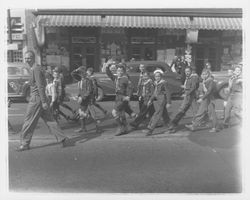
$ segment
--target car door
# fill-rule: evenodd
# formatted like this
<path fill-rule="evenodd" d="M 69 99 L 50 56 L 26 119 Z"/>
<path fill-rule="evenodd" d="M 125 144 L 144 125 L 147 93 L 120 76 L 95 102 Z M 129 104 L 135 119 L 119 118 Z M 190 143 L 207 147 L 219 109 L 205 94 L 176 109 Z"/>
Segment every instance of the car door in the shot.
<path fill-rule="evenodd" d="M 20 68 L 16 66 L 11 66 L 9 67 L 8 68 L 8 94 L 12 96 L 16 96 L 20 95 L 22 87 L 21 86 L 22 78 L 23 80 Z"/>

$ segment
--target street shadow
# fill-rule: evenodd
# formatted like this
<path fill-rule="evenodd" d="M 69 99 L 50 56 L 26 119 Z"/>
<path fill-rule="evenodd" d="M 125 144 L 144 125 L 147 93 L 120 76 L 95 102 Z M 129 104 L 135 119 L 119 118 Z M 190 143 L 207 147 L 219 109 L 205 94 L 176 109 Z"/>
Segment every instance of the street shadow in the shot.
<path fill-rule="evenodd" d="M 240 132 L 241 134 L 240 127 L 238 126 L 233 126 L 229 128 L 221 130 L 218 132 L 214 133 L 210 133 L 209 130 L 210 129 L 203 129 L 192 132 L 190 131 L 188 138 L 191 142 L 198 144 L 201 146 L 207 146 L 213 148 L 222 148 L 227 149 L 232 147 L 238 144 L 240 139 Z"/>
<path fill-rule="evenodd" d="M 68 139 L 67 144 L 64 148 L 66 148 L 76 146 L 76 143 L 84 143 L 90 140 L 98 137 L 101 136 L 101 133 L 97 133 L 94 131 L 89 131 L 89 132 L 76 135 L 75 136 Z M 63 145 L 59 142 L 55 142 L 53 143 L 46 144 L 44 145 L 40 145 L 32 147 L 30 147 L 30 150 L 34 149 L 38 149 L 48 147 L 59 145 Z"/>

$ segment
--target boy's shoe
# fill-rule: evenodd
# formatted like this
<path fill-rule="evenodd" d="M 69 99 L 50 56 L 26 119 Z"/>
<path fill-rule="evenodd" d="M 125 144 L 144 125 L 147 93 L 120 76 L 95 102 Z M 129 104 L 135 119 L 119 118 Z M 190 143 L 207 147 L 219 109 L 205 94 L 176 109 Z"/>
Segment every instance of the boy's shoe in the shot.
<path fill-rule="evenodd" d="M 153 134 L 153 130 L 149 129 L 148 128 L 145 132 L 147 137 L 148 136 L 149 136 Z"/>
<path fill-rule="evenodd" d="M 20 145 L 16 150 L 16 151 L 20 152 L 23 151 L 31 149 L 30 148 L 28 144 L 26 145 Z"/>
<path fill-rule="evenodd" d="M 195 129 L 193 125 L 192 124 L 190 125 L 185 125 L 185 127 L 192 131 L 195 131 Z"/>
<path fill-rule="evenodd" d="M 217 132 L 217 129 L 216 128 L 212 128 L 208 131 L 211 133 L 213 133 Z"/>
<path fill-rule="evenodd" d="M 136 125 L 132 122 L 128 124 L 132 127 L 131 128 L 135 130 L 138 129 L 138 126 Z"/>
<path fill-rule="evenodd" d="M 132 118 L 136 118 L 137 116 L 137 114 L 133 112 L 130 116 Z"/>
<path fill-rule="evenodd" d="M 87 130 L 82 128 L 76 130 L 73 132 L 78 133 L 87 132 Z"/>

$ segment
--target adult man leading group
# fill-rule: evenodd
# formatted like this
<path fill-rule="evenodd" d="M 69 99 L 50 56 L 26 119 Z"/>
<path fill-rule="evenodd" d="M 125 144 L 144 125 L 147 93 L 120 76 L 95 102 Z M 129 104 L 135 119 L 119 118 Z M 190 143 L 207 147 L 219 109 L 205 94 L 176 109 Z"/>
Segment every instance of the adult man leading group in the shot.
<path fill-rule="evenodd" d="M 24 122 L 21 133 L 21 142 L 20 140 L 21 145 L 18 147 L 17 151 L 29 150 L 32 137 L 37 124 L 40 117 L 44 120 L 50 132 L 54 134 L 58 142 L 61 142 L 65 146 L 67 145 L 69 140 L 62 132 L 57 123 L 54 119 L 49 107 L 45 93 L 45 89 L 46 85 L 45 75 L 41 66 L 36 65 L 35 60 L 35 53 L 32 51 L 27 51 L 25 54 L 25 60 L 31 69 L 30 86 L 31 95 L 30 93 L 30 99 L 28 104 Z"/>

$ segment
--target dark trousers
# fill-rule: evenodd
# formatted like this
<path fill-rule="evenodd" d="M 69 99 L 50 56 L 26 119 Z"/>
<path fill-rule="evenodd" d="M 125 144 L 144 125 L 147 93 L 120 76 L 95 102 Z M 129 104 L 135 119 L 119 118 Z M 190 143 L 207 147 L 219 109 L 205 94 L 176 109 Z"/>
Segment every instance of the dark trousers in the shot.
<path fill-rule="evenodd" d="M 139 106 L 141 103 L 140 110 L 140 111 L 138 115 L 132 123 L 131 121 L 131 125 L 135 127 L 138 127 L 145 119 L 146 121 L 146 117 L 148 113 L 150 117 L 151 116 L 154 114 L 155 111 L 154 106 L 152 103 L 149 107 L 147 104 L 147 100 L 145 103 L 142 97 L 140 101 L 139 102 Z"/>
<path fill-rule="evenodd" d="M 31 97 L 27 107 L 27 109 L 21 133 L 21 144 L 25 145 L 29 145 L 31 141 L 33 134 L 38 122 L 39 118 L 41 117 L 44 121 L 49 129 L 50 133 L 54 134 L 57 140 L 61 141 L 67 137 L 62 133 L 62 132 L 58 125 L 54 119 L 50 109 L 45 110 L 42 108 L 42 104 L 39 96 L 33 95 L 31 95 Z"/>
<path fill-rule="evenodd" d="M 195 100 L 195 95 L 193 94 L 191 95 L 189 95 L 185 96 L 179 110 L 175 116 L 172 120 L 171 123 L 173 126 L 177 126 L 180 120 L 183 118 L 190 107 Z"/>
<path fill-rule="evenodd" d="M 214 100 L 208 99 L 204 99 L 201 103 L 198 110 L 196 115 L 193 121 L 193 126 L 199 126 L 206 121 L 207 121 L 207 114 L 209 117 L 209 119 L 212 123 L 212 127 L 215 128 L 216 128 L 217 124 L 217 116 L 215 110 L 215 104 Z"/>
<path fill-rule="evenodd" d="M 232 110 L 234 109 L 234 114 L 240 121 L 242 118 L 241 114 L 242 110 L 242 95 L 241 93 L 237 93 L 235 94 L 231 94 L 228 99 L 225 109 L 225 115 L 223 124 L 228 125 L 230 121 L 231 115 Z"/>
<path fill-rule="evenodd" d="M 170 120 L 166 107 L 166 96 L 164 95 L 159 95 L 155 101 L 153 102 L 155 110 L 155 111 L 148 125 L 148 129 L 153 130 L 154 130 L 157 124 L 161 117 L 162 117 L 165 124 L 168 124 Z"/>
<path fill-rule="evenodd" d="M 122 132 L 126 132 L 127 130 L 127 122 L 126 120 L 125 111 L 128 105 L 128 103 L 127 101 L 123 101 L 123 95 L 116 95 L 115 103 L 114 108 L 112 112 L 112 114 L 116 121 L 118 125 L 119 131 Z"/>

